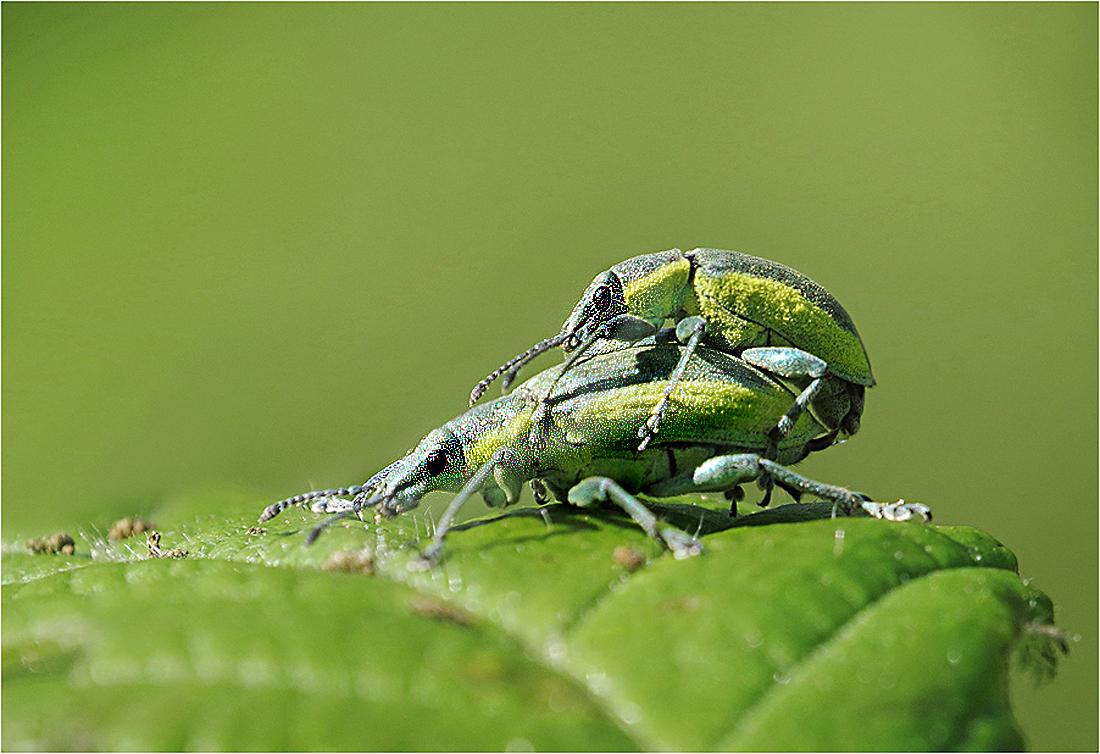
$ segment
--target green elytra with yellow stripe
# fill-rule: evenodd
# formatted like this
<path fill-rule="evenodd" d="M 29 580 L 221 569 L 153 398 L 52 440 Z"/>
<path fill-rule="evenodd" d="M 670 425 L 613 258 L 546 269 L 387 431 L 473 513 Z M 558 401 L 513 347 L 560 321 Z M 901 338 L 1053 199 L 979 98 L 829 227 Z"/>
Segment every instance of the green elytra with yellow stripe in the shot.
<path fill-rule="evenodd" d="M 568 489 L 567 482 L 629 466 L 648 468 L 646 458 L 665 455 L 664 445 L 705 444 L 712 455 L 716 446 L 728 452 L 763 452 L 768 445 L 763 433 L 782 417 L 796 397 L 791 390 L 761 371 L 728 354 L 702 348 L 687 368 L 662 426 L 661 445 L 651 447 L 655 454 L 636 453 L 636 428 L 661 395 L 684 350 L 677 344 L 645 344 L 626 347 L 614 341 L 603 341 L 568 370 L 559 365 L 538 374 L 507 395 L 474 407 L 431 433 L 406 458 L 414 466 L 436 449 L 445 448 L 450 460 L 441 474 L 423 476 L 431 489 L 417 487 L 419 495 L 436 490 L 459 492 L 475 471 L 504 449 L 512 459 L 498 468 L 480 491 L 488 504 L 495 506 L 515 503 L 524 482 L 537 478 L 555 479 L 559 488 Z M 777 461 L 788 464 L 798 462 L 811 451 L 810 442 L 828 432 L 807 412 L 780 444 Z M 627 486 L 634 492 L 644 486 L 642 478 Z M 547 409 L 541 422 L 536 415 L 542 403 Z"/>
<path fill-rule="evenodd" d="M 797 271 L 776 262 L 738 252 L 698 248 L 684 255 L 677 250 L 631 258 L 602 274 L 593 285 L 609 285 L 605 276 L 611 273 L 621 281 L 626 312 L 650 320 L 699 315 L 715 327 L 707 333 L 707 345 L 725 350 L 764 346 L 794 346 L 825 359 L 832 373 L 858 385 L 873 386 L 874 381 L 866 351 L 849 315 L 825 289 Z M 581 301 L 595 297 L 591 286 Z"/>
<path fill-rule="evenodd" d="M 515 358 L 481 382 L 471 396 L 471 404 L 495 377 L 505 373 L 505 387 L 524 363 L 555 344 L 570 352 L 582 351 L 603 337 L 631 340 L 650 334 L 668 320 L 679 323 L 696 316 L 703 322 L 693 330 L 681 334 L 689 347 L 683 358 L 689 361 L 697 344 L 726 351 L 797 386 L 800 393 L 789 413 L 768 431 L 774 441 L 783 435 L 804 410 L 809 410 L 839 438 L 856 433 L 864 406 L 864 389 L 875 384 L 865 348 L 849 315 L 828 291 L 804 275 L 777 262 L 732 251 L 701 248 L 685 253 L 677 249 L 630 258 L 595 277 L 558 334 Z M 638 434 L 643 440 L 641 449 L 663 428 L 668 394 L 661 395 Z M 674 376 L 669 393 L 677 388 Z"/>
<path fill-rule="evenodd" d="M 375 508 L 381 516 L 393 516 L 416 507 L 425 494 L 438 490 L 459 492 L 440 522 L 426 562 L 435 561 L 452 518 L 466 498 L 478 491 L 491 506 L 514 504 L 525 481 L 562 501 L 584 506 L 608 498 L 626 510 L 651 536 L 663 540 L 679 558 L 699 553 L 700 544 L 684 532 L 661 526 L 635 493 L 661 497 L 721 490 L 736 500 L 742 483 L 769 477 L 793 494 L 809 493 L 829 499 L 848 514 L 861 506 L 878 517 L 905 518 L 925 512 L 912 506 L 882 506 L 846 489 L 811 481 L 785 467 L 830 444 L 833 434 L 806 411 L 773 447 L 763 433 L 785 415 L 796 396 L 786 385 L 740 359 L 713 349 L 699 348 L 682 373 L 674 399 L 670 400 L 658 441 L 638 452 L 635 428 L 664 392 L 686 349 L 677 343 L 657 343 L 651 338 L 631 347 L 614 340 L 602 340 L 567 369 L 562 364 L 533 377 L 510 394 L 474 407 L 430 433 L 410 452 L 361 485 L 298 495 L 268 507 L 260 521 L 266 521 L 288 507 L 309 503 L 314 511 L 344 516 Z M 760 455 L 773 448 L 775 460 Z"/>
<path fill-rule="evenodd" d="M 464 466 L 469 469 L 485 463 L 501 448 L 509 448 L 517 458 L 526 454 L 533 437 L 537 446 L 555 457 L 552 462 L 534 460 L 533 467 L 558 466 L 566 455 L 574 465 L 607 455 L 629 455 L 637 445 L 636 428 L 661 396 L 684 349 L 676 344 L 633 346 L 625 349 L 608 340 L 566 372 L 560 364 L 528 380 L 512 393 L 476 407 L 452 422 L 460 435 L 469 424 L 478 427 L 464 446 Z M 762 435 L 786 413 L 795 397 L 789 389 L 759 370 L 727 354 L 703 348 L 682 377 L 682 387 L 666 414 L 661 435 L 662 443 L 710 443 L 746 451 L 763 451 L 767 444 Z M 780 446 L 780 462 L 793 463 L 805 457 L 809 441 L 828 432 L 807 412 Z M 543 401 L 549 408 L 543 427 L 536 426 L 536 410 Z M 542 398 L 552 385 L 551 398 Z"/>

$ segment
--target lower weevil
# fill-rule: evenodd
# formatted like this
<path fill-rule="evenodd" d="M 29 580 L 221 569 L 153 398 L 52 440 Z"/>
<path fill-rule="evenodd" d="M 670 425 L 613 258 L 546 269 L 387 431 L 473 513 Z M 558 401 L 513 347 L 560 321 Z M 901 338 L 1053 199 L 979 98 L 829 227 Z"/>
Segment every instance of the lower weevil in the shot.
<path fill-rule="evenodd" d="M 490 506 L 514 504 L 525 481 L 563 501 L 583 507 L 607 500 L 624 509 L 649 535 L 664 542 L 678 559 L 698 554 L 702 545 L 687 533 L 662 524 L 635 494 L 659 497 L 721 491 L 736 501 L 742 484 L 767 477 L 794 495 L 808 494 L 834 502 L 834 510 L 849 514 L 861 508 L 880 518 L 903 520 L 916 515 L 928 518 L 928 508 L 920 504 L 880 504 L 847 489 L 810 480 L 786 467 L 830 443 L 830 432 L 809 413 L 802 413 L 774 448 L 775 460 L 762 456 L 769 446 L 764 432 L 786 414 L 796 396 L 789 388 L 755 367 L 723 352 L 700 347 L 686 366 L 681 362 L 683 346 L 649 342 L 624 348 L 613 341 L 603 341 L 565 371 L 562 364 L 533 377 L 510 394 L 475 407 L 428 434 L 417 447 L 361 485 L 302 494 L 268 506 L 260 520 L 267 521 L 292 505 L 310 504 L 313 512 L 334 514 L 311 531 L 310 542 L 334 519 L 375 508 L 379 517 L 392 517 L 416 507 L 427 493 L 438 490 L 458 492 L 437 524 L 435 536 L 419 562 L 426 565 L 438 561 L 445 536 L 463 502 L 478 491 Z M 681 372 L 675 399 L 668 404 L 659 438 L 642 451 L 637 451 L 636 421 L 646 416 L 676 370 Z"/>

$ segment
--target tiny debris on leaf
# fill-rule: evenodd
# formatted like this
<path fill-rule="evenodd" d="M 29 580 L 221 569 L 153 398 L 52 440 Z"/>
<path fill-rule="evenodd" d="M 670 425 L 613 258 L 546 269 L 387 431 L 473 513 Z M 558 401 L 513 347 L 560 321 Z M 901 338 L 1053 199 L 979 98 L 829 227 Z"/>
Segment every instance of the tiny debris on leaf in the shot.
<path fill-rule="evenodd" d="M 71 536 L 64 532 L 58 532 L 46 537 L 40 538 L 31 538 L 26 541 L 27 548 L 33 552 L 38 553 L 74 555 L 75 551 L 75 542 Z"/>
<path fill-rule="evenodd" d="M 108 537 L 113 541 L 119 541 L 126 538 L 142 534 L 152 530 L 155 525 L 139 517 L 132 518 L 126 517 L 116 521 L 111 525 Z"/>
<path fill-rule="evenodd" d="M 437 598 L 422 596 L 413 600 L 409 606 L 411 611 L 415 614 L 435 620 L 448 622 L 463 626 L 470 625 L 473 620 L 472 616 L 464 610 Z"/>
<path fill-rule="evenodd" d="M 646 560 L 645 555 L 635 547 L 628 545 L 622 545 L 615 548 L 612 554 L 614 561 L 628 572 L 633 572 L 638 570 L 645 564 Z"/>
<path fill-rule="evenodd" d="M 178 559 L 187 557 L 189 553 L 181 548 L 175 548 L 168 550 L 162 549 L 159 544 L 161 536 L 159 532 L 153 531 L 148 532 L 146 544 L 149 552 L 149 558 L 174 558 Z"/>
<path fill-rule="evenodd" d="M 370 575 L 375 574 L 375 562 L 373 552 L 366 549 L 360 550 L 348 550 L 333 552 L 322 566 L 322 570 L 329 571 L 361 572 Z"/>

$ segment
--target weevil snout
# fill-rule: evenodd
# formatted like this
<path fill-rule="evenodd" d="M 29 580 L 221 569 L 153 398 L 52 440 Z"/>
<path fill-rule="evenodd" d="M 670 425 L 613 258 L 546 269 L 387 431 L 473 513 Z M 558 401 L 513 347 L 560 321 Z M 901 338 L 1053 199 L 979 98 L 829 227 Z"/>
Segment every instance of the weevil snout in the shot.
<path fill-rule="evenodd" d="M 384 484 L 372 491 L 362 502 L 362 507 L 375 509 L 377 515 L 383 518 L 392 519 L 401 513 L 416 507 L 424 495 L 433 489 L 422 489 L 422 485 L 416 484 L 415 479 L 406 477 L 387 480 Z"/>

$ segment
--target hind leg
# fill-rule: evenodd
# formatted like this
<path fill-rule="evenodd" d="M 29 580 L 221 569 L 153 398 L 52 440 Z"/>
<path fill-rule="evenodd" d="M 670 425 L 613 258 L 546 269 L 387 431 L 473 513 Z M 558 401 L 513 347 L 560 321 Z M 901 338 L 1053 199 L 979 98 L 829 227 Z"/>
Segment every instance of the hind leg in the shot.
<path fill-rule="evenodd" d="M 889 504 L 871 502 L 868 496 L 842 487 L 813 480 L 758 454 L 738 454 L 713 457 L 702 463 L 692 472 L 650 486 L 645 493 L 660 497 L 703 492 L 714 492 L 731 490 L 765 476 L 771 477 L 780 486 L 795 494 L 808 494 L 834 503 L 834 517 L 838 510 L 850 516 L 856 509 L 863 509 L 876 518 L 901 521 L 916 517 L 930 519 L 930 510 L 924 504 L 900 502 Z"/>

